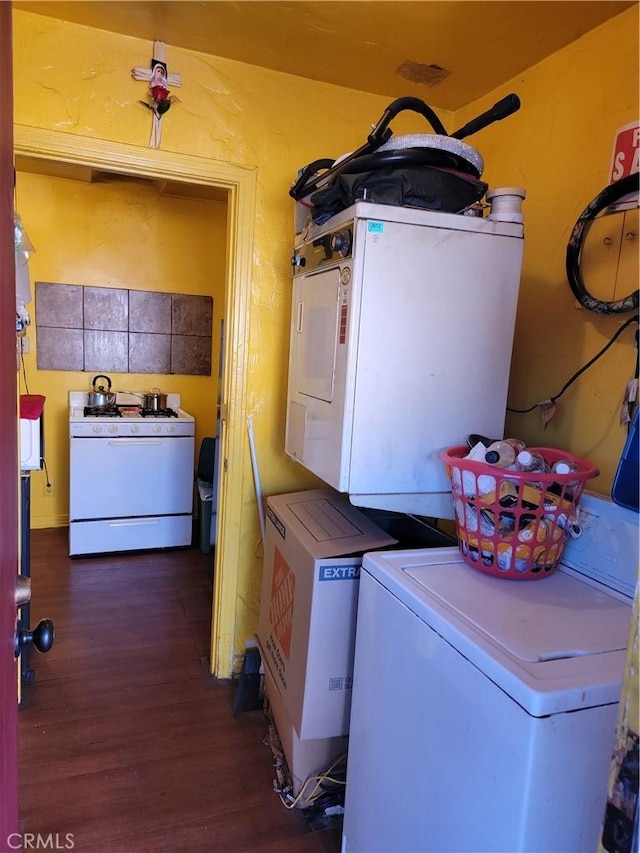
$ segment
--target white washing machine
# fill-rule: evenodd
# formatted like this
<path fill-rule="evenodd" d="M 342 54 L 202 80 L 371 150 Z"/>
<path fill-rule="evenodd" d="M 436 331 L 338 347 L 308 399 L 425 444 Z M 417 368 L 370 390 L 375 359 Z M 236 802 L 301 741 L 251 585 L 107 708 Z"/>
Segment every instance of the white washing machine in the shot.
<path fill-rule="evenodd" d="M 485 575 L 463 563 L 456 548 L 371 553 L 364 556 L 360 584 L 343 839 L 343 853 L 416 853 L 420 851 L 476 853 L 530 851 L 534 853 L 596 850 L 603 817 L 638 564 L 638 514 L 602 498 L 584 495 L 579 513 L 583 534 L 567 544 L 560 569 L 541 581 L 506 580 Z"/>

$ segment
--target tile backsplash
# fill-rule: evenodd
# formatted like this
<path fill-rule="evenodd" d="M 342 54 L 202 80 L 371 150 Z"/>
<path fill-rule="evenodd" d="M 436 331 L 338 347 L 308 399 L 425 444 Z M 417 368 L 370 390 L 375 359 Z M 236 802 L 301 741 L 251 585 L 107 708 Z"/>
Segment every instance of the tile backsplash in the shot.
<path fill-rule="evenodd" d="M 35 297 L 37 341 L 37 365 L 39 370 L 96 371 L 167 374 L 211 375 L 213 298 L 205 296 L 40 282 L 35 282 Z"/>

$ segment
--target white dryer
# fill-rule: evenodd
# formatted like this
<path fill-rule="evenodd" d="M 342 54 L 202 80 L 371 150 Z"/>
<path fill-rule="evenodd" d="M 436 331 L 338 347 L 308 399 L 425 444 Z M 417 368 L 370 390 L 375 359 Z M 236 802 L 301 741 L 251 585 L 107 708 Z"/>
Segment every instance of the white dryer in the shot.
<path fill-rule="evenodd" d="M 450 484 L 438 453 L 445 447 L 464 443 L 470 432 L 503 436 L 508 384 L 524 242 L 522 224 L 428 210 L 359 202 L 313 230 L 307 239 L 295 248 L 285 449 L 288 455 L 359 506 L 453 519 Z"/>
<path fill-rule="evenodd" d="M 584 495 L 580 511 L 583 535 L 568 542 L 559 571 L 541 581 L 505 580 L 483 574 L 464 563 L 455 548 L 365 554 L 360 584 L 343 840 L 343 853 L 496 852 L 595 851 L 604 811 L 638 563 L 638 515 L 603 498 Z"/>

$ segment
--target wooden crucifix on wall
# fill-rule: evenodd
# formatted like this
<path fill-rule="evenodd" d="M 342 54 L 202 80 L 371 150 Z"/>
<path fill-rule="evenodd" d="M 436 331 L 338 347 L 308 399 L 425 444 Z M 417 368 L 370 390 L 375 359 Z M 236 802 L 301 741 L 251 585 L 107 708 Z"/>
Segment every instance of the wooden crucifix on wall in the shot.
<path fill-rule="evenodd" d="M 169 109 L 172 103 L 178 99 L 170 93 L 169 86 L 178 87 L 182 85 L 181 74 L 168 72 L 166 58 L 165 43 L 160 41 L 154 41 L 152 58 L 149 68 L 135 67 L 131 70 L 131 76 L 136 80 L 142 80 L 149 83 L 148 100 L 139 102 L 152 112 L 152 127 L 149 142 L 149 148 L 160 148 L 161 138 L 161 118 Z"/>

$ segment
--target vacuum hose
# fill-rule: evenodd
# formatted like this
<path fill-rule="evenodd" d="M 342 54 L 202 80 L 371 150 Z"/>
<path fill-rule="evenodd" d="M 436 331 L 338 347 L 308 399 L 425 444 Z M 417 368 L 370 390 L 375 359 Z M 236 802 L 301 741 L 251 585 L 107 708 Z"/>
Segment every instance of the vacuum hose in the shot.
<path fill-rule="evenodd" d="M 447 136 L 447 132 L 437 115 L 431 108 L 420 99 L 408 96 L 396 99 L 388 106 L 368 137 L 369 144 L 375 149 L 388 140 L 392 132 L 385 133 L 389 122 L 400 112 L 404 110 L 410 110 L 420 114 L 429 121 L 435 133 Z"/>
<path fill-rule="evenodd" d="M 495 122 L 503 119 L 518 111 L 521 105 L 519 97 L 515 94 L 509 94 L 494 104 L 491 108 L 467 123 L 461 128 L 453 132 L 451 136 L 460 140 L 477 132 L 487 126 Z"/>
<path fill-rule="evenodd" d="M 296 202 L 318 189 L 319 185 L 326 186 L 357 159 L 375 152 L 391 138 L 392 132 L 388 125 L 402 110 L 410 110 L 423 116 L 431 125 L 437 135 L 448 136 L 446 129 L 434 111 L 423 101 L 418 98 L 408 96 L 399 98 L 388 105 L 362 146 L 338 161 L 319 160 L 307 166 L 289 190 L 289 194 Z M 469 122 L 450 136 L 459 140 L 480 130 L 492 123 L 507 117 L 520 108 L 520 100 L 516 94 L 510 94 L 496 103 L 488 110 Z M 326 168 L 325 172 L 319 177 L 316 172 L 320 168 Z M 394 156 L 401 161 L 407 155 L 401 153 Z M 396 166 L 401 167 L 401 163 L 397 161 Z"/>

